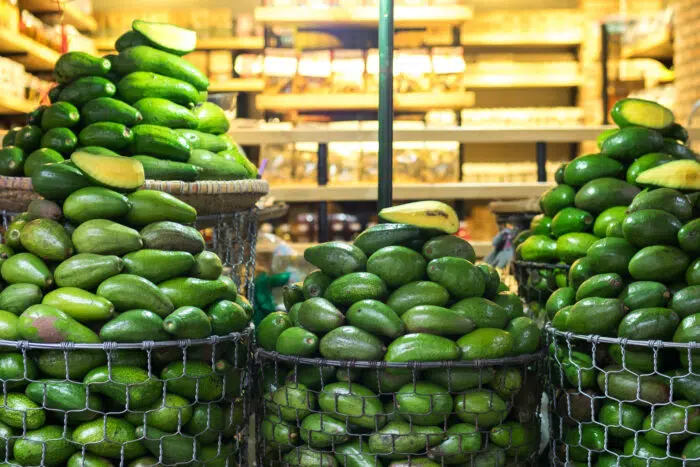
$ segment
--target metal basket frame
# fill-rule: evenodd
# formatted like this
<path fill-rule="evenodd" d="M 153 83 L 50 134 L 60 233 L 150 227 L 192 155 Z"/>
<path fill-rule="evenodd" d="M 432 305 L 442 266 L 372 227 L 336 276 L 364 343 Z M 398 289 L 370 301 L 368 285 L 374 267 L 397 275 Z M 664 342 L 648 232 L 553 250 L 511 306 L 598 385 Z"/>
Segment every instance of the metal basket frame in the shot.
<path fill-rule="evenodd" d="M 691 399 L 685 385 L 700 381 L 700 369 L 694 361 L 699 361 L 700 344 L 695 342 L 683 343 L 654 340 L 638 340 L 579 334 L 557 330 L 548 325 L 545 331 L 550 345 L 549 358 L 549 388 L 554 420 L 551 443 L 552 465 L 568 465 L 574 461 L 591 466 L 595 464 L 596 457 L 607 456 L 610 462 L 621 462 L 625 459 L 637 458 L 638 449 L 650 444 L 658 448 L 649 458 L 649 465 L 655 465 L 653 461 L 667 461 L 690 466 L 700 462 L 700 458 L 686 458 L 680 449 L 690 439 L 700 437 L 699 425 L 689 426 L 689 417 L 700 417 L 700 395 L 693 394 Z M 674 407 L 684 413 L 684 422 L 678 430 L 667 432 L 654 429 L 660 413 Z M 645 417 L 644 424 L 624 421 L 620 414 L 616 425 L 602 419 L 617 410 L 619 415 L 623 409 Z M 599 439 L 594 443 L 584 440 L 585 432 L 589 438 L 595 434 Z M 677 363 L 673 357 L 687 358 L 687 365 Z M 634 359 L 641 355 L 647 359 L 642 363 Z M 620 385 L 625 380 L 629 386 L 625 389 Z M 601 415 L 601 409 L 606 410 L 606 416 Z M 615 365 L 606 365 L 610 361 Z"/>
<path fill-rule="evenodd" d="M 250 369 L 253 325 L 243 331 L 225 336 L 211 336 L 207 338 L 129 343 L 104 342 L 97 344 L 73 343 L 42 343 L 0 340 L 0 359 L 11 352 L 22 364 L 25 372 L 16 379 L 2 381 L 4 399 L 0 405 L 0 413 L 11 411 L 6 394 L 23 390 L 25 386 L 42 378 L 50 377 L 67 384 L 83 381 L 83 375 L 72 377 L 76 368 L 71 368 L 78 353 L 94 356 L 106 370 L 107 380 L 100 383 L 119 387 L 126 395 L 126 403 L 120 407 L 104 407 L 100 412 L 87 405 L 89 390 L 86 396 L 85 411 L 96 418 L 94 423 L 102 422 L 102 432 L 108 437 L 107 420 L 113 417 L 122 419 L 128 416 L 135 426 L 138 421 L 142 426 L 159 403 L 166 404 L 165 394 L 169 384 L 177 384 L 172 377 L 162 383 L 162 394 L 153 403 L 155 408 L 131 407 L 130 403 L 133 391 L 139 391 L 139 385 L 120 384 L 112 379 L 121 354 L 138 359 L 147 377 L 147 382 L 160 380 L 156 371 L 163 371 L 161 358 L 170 358 L 171 364 L 181 362 L 184 373 L 188 363 L 196 361 L 198 366 L 208 358 L 207 365 L 215 375 L 221 374 L 222 392 L 220 398 L 204 397 L 213 381 L 218 382 L 217 377 L 190 378 L 183 374 L 194 387 L 194 393 L 187 406 L 178 406 L 176 432 L 173 436 L 181 434 L 185 437 L 176 441 L 186 444 L 192 442 L 192 459 L 188 461 L 170 459 L 168 439 L 171 435 L 167 433 L 157 440 L 148 439 L 156 443 L 158 450 L 146 454 L 156 458 L 154 465 L 182 465 L 198 462 L 205 466 L 210 462 L 228 466 L 248 464 L 248 448 L 249 418 L 252 413 L 251 374 Z M 254 295 L 255 250 L 258 224 L 256 208 L 224 214 L 199 216 L 195 225 L 212 227 L 212 237 L 207 246 L 221 257 L 226 273 L 233 279 L 242 295 L 252 302 Z M 35 410 L 46 414 L 46 423 L 62 427 L 60 437 L 45 440 L 41 445 L 41 458 L 32 460 L 33 464 L 45 465 L 48 443 L 67 443 L 66 439 L 75 424 L 69 424 L 69 418 L 84 410 L 63 411 L 47 406 L 47 386 L 43 385 L 43 399 Z M 0 457 L 9 462 L 13 451 L 9 446 L 25 438 L 30 429 L 26 426 L 26 414 L 22 426 L 14 428 L 16 437 L 0 438 Z M 199 415 L 206 429 L 198 435 L 206 443 L 201 443 L 189 434 L 193 429 L 184 415 L 185 411 Z M 122 445 L 118 453 L 113 452 L 108 456 L 114 464 L 125 465 L 131 461 L 128 445 Z M 33 379 L 27 369 L 41 367 L 34 361 L 42 355 L 54 365 L 51 375 L 42 370 Z M 98 448 L 89 444 L 77 445 L 73 452 L 82 455 L 101 455 Z M 14 213 L 3 210 L 0 214 L 2 225 L 6 230 Z M 206 444 L 209 451 L 198 452 L 198 447 Z M 199 459 L 200 454 L 209 455 L 205 461 Z M 224 351 L 232 346 L 233 350 L 230 356 Z M 216 359 L 218 354 L 228 355 L 228 358 Z M 216 445 L 216 452 L 211 452 L 211 442 Z M 147 438 L 145 432 L 136 442 Z M 144 417 L 141 421 L 134 411 Z M 112 400 L 103 394 L 101 399 Z M 224 426 L 227 433 L 218 430 Z"/>
<path fill-rule="evenodd" d="M 498 369 L 517 369 L 521 377 L 517 392 L 502 397 L 508 409 L 496 423 L 474 422 L 478 438 L 486 444 L 477 451 L 462 450 L 462 441 L 466 442 L 468 435 L 458 435 L 460 454 L 467 456 L 466 465 L 477 455 L 493 455 L 492 449 L 504 451 L 513 446 L 499 447 L 489 439 L 489 430 L 502 426 L 505 431 L 510 429 L 508 425 L 502 425 L 508 418 L 533 427 L 539 433 L 541 396 L 544 390 L 540 373 L 546 351 L 542 349 L 536 353 L 505 358 L 464 361 L 407 362 L 333 360 L 283 355 L 255 347 L 253 356 L 257 371 L 256 384 L 264 384 L 256 388 L 257 442 L 257 465 L 296 465 L 286 455 L 302 455 L 306 448 L 277 446 L 264 437 L 262 425 L 270 415 L 280 416 L 287 408 L 286 418 L 280 418 L 299 432 L 307 432 L 308 441 L 299 440 L 301 446 L 308 446 L 314 439 L 314 432 L 323 438 L 323 431 L 317 432 L 303 424 L 298 411 L 293 420 L 289 420 L 288 406 L 272 403 L 266 393 L 265 374 L 283 386 L 277 387 L 277 393 L 287 382 L 296 387 L 302 371 L 310 374 L 317 370 L 321 385 L 306 389 L 308 397 L 315 400 L 323 396 L 326 386 L 340 381 L 336 375 L 354 376 L 348 386 L 367 384 L 357 375 L 359 371 L 381 373 L 387 370 L 407 372 L 407 381 L 401 391 L 383 389 L 380 381 L 372 396 L 353 396 L 363 400 L 358 417 L 374 417 L 374 428 L 368 427 L 366 419 L 361 429 L 349 420 L 357 417 L 343 416 L 338 406 L 341 396 L 334 394 L 335 413 L 329 414 L 327 408 L 311 409 L 309 414 L 319 419 L 323 430 L 323 418 L 345 421 L 347 442 L 359 442 L 365 454 L 373 455 L 377 466 L 383 459 L 397 454 L 408 458 L 400 465 L 418 465 L 430 452 L 427 446 L 431 444 L 431 435 L 414 432 L 427 424 L 418 421 L 418 415 L 405 418 L 411 430 L 409 435 L 425 439 L 421 451 L 403 452 L 396 444 L 401 435 L 383 435 L 385 439 L 391 438 L 391 451 L 380 455 L 369 452 L 368 443 L 372 436 L 378 436 L 379 417 L 395 415 L 401 421 L 398 411 L 382 413 L 386 405 L 407 394 L 420 395 L 416 385 L 419 381 L 430 382 L 427 378 L 420 380 L 420 371 L 445 370 L 447 394 L 439 393 L 430 396 L 430 411 L 421 415 L 442 417 L 442 421 L 434 424 L 444 436 L 449 425 L 468 422 L 456 420 L 454 413 L 435 412 L 438 397 L 445 396 L 455 400 L 473 392 L 490 393 L 487 413 L 501 396 L 486 387 Z M 352 465 L 337 448 L 345 442 L 338 442 L 332 436 L 330 445 L 310 447 L 320 458 L 320 465 L 334 465 L 327 456 L 334 456 L 338 465 Z M 467 389 L 459 389 L 452 383 L 453 373 L 462 370 L 474 370 L 475 383 Z M 538 459 L 539 436 L 536 437 L 533 450 L 527 454 L 508 458 L 520 465 L 540 465 Z M 371 406 L 383 402 L 381 413 L 372 412 Z M 284 398 L 289 405 L 289 394 L 285 388 Z M 441 457 L 434 457 L 432 461 L 441 464 Z M 477 411 L 469 415 L 478 418 L 481 412 Z"/>
<path fill-rule="evenodd" d="M 9 437 L 0 436 L 0 449 L 5 462 L 11 462 L 12 445 L 19 442 L 41 444 L 41 458 L 36 460 L 38 465 L 50 465 L 46 458 L 50 443 L 67 443 L 72 447 L 71 454 L 106 456 L 122 466 L 134 459 L 134 451 L 157 458 L 157 465 L 178 465 L 184 462 L 168 460 L 167 438 L 176 436 L 179 443 L 192 443 L 191 462 L 198 461 L 203 445 L 216 444 L 216 455 L 226 457 L 215 460 L 229 466 L 245 464 L 247 457 L 247 421 L 250 414 L 250 375 L 248 369 L 253 330 L 252 324 L 242 332 L 205 338 L 131 343 L 106 342 L 97 344 L 75 343 L 42 343 L 0 340 L 0 359 L 14 355 L 21 355 L 24 375 L 2 381 L 3 399 L 0 405 L 0 419 L 5 419 L 9 413 L 18 412 L 22 426 L 12 426 L 17 433 Z M 55 396 L 51 397 L 48 384 L 70 384 L 85 383 L 85 406 L 68 409 L 58 406 Z M 155 438 L 150 437 L 144 425 L 150 415 L 164 409 L 177 410 L 175 431 L 164 431 Z M 144 379 L 137 383 L 122 382 L 119 363 L 119 353 L 130 358 L 143 354 L 145 360 Z M 131 426 L 144 431 L 132 441 L 121 443 L 109 436 L 115 433 L 107 428 L 111 420 L 129 418 Z M 32 383 L 43 386 L 41 398 L 33 407 L 20 409 L 12 403 L 13 394 L 24 394 L 24 387 Z M 102 439 L 81 443 L 73 438 L 73 429 L 82 423 L 102 424 Z M 71 374 L 72 357 L 84 358 L 88 353 L 99 358 L 103 352 L 103 363 L 78 375 Z M 61 435 L 39 441 L 27 441 L 30 431 L 48 426 L 61 428 Z M 43 369 L 41 360 L 44 356 L 55 365 L 50 379 L 29 375 Z M 188 422 L 196 412 L 205 416 L 204 430 L 194 433 Z M 84 382 L 83 378 L 98 370 L 106 376 L 97 382 Z M 145 440 L 157 441 L 158 452 L 148 451 L 139 443 Z M 188 403 L 172 406 L 166 401 L 166 396 L 175 396 Z M 150 391 L 149 402 L 144 405 L 136 402 L 146 391 Z M 108 405 L 93 406 L 91 397 L 100 396 Z M 32 411 L 44 419 L 38 427 L 32 424 Z M 168 368 L 181 368 L 181 373 L 172 378 L 167 374 Z M 60 361 L 64 363 L 65 375 L 61 377 Z M 78 422 L 70 417 L 86 417 Z M 119 402 L 120 393 L 126 402 Z M 193 376 L 188 371 L 200 372 Z M 149 422 L 149 428 L 156 428 Z"/>
<path fill-rule="evenodd" d="M 533 290 L 527 283 L 533 278 L 539 281 L 540 269 L 552 271 L 560 270 L 568 273 L 570 266 L 564 263 L 548 263 L 517 260 L 512 263 L 513 273 L 518 284 L 518 295 L 522 297 L 528 302 L 535 301 L 543 305 L 552 293 L 557 289 L 556 284 L 548 284 L 547 290 Z"/>

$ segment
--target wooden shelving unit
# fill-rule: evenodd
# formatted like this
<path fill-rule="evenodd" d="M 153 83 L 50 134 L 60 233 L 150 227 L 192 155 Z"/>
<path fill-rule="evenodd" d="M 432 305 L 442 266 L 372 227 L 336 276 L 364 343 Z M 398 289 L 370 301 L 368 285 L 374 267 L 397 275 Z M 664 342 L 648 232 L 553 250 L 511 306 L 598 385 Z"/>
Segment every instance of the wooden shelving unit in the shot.
<path fill-rule="evenodd" d="M 504 74 L 493 74 L 471 75 L 467 74 L 465 77 L 465 84 L 467 88 L 479 89 L 500 88 L 541 88 L 564 87 L 576 87 L 580 85 L 582 81 L 580 76 L 562 76 L 545 74 L 540 75 Z"/>
<path fill-rule="evenodd" d="M 291 111 L 321 111 L 346 110 L 374 110 L 378 108 L 378 94 L 371 93 L 363 94 L 285 94 L 269 95 L 261 94 L 256 97 L 256 107 L 260 110 Z M 475 96 L 473 92 L 461 92 L 459 93 L 407 93 L 394 95 L 395 110 L 413 110 L 417 111 L 431 109 L 458 109 L 474 106 Z"/>
<path fill-rule="evenodd" d="M 82 12 L 68 1 L 59 0 L 45 0 L 21 0 L 20 3 L 22 8 L 39 15 L 44 14 L 51 14 L 62 13 L 64 22 L 73 26 L 80 31 L 85 32 L 93 32 L 97 30 L 97 23 L 93 17 Z"/>
<path fill-rule="evenodd" d="M 208 38 L 198 39 L 197 44 L 197 50 L 262 50 L 264 47 L 264 37 L 228 37 L 226 38 Z"/>
<path fill-rule="evenodd" d="M 0 92 L 0 115 L 9 115 L 22 114 L 30 112 L 38 106 L 38 102 L 17 98 Z"/>
<path fill-rule="evenodd" d="M 394 141 L 454 141 L 466 143 L 491 143 L 495 141 L 502 143 L 534 143 L 538 142 L 555 143 L 569 143 L 595 140 L 599 133 L 614 126 L 571 126 L 573 127 L 483 128 L 457 127 L 453 128 L 432 128 L 409 130 L 393 129 Z M 377 130 L 304 129 L 298 128 L 282 131 L 278 129 L 234 128 L 227 133 L 241 145 L 284 144 L 299 142 L 315 142 L 319 143 L 340 142 L 360 142 L 377 141 Z M 689 130 L 692 139 L 700 139 L 700 127 Z"/>
<path fill-rule="evenodd" d="M 345 25 L 368 26 L 376 26 L 378 22 L 378 6 L 348 8 L 338 7 L 320 8 L 304 7 L 260 7 L 255 10 L 255 22 L 272 25 L 302 26 L 309 25 L 316 27 Z M 466 6 L 451 5 L 443 6 L 396 6 L 394 10 L 394 21 L 396 27 L 424 27 L 430 25 L 458 25 L 472 17 L 472 9 Z"/>
<path fill-rule="evenodd" d="M 28 71 L 48 71 L 52 70 L 60 54 L 52 49 L 16 32 L 0 29 L 0 54 L 7 56 L 16 54 L 18 57 L 11 57 L 24 64 Z"/>
<path fill-rule="evenodd" d="M 264 88 L 264 80 L 255 78 L 234 78 L 226 81 L 214 82 L 210 83 L 209 90 L 210 93 L 219 92 L 262 92 Z"/>
<path fill-rule="evenodd" d="M 260 37 L 223 37 L 221 38 L 206 38 L 198 39 L 197 44 L 197 50 L 260 50 L 264 48 L 264 38 Z M 114 45 L 117 37 L 111 37 L 109 38 L 95 38 L 95 44 L 97 49 L 103 51 L 110 51 L 114 50 Z"/>
<path fill-rule="evenodd" d="M 397 200 L 446 199 L 518 199 L 538 196 L 553 185 L 549 183 L 477 183 L 456 182 L 452 183 L 427 183 L 395 184 L 393 188 L 393 199 Z M 272 186 L 270 191 L 276 200 L 286 202 L 350 201 L 377 201 L 377 184 L 355 185 L 346 186 L 320 186 L 312 185 Z"/>
<path fill-rule="evenodd" d="M 502 33 L 487 33 L 471 32 L 468 30 L 462 30 L 460 41 L 461 45 L 468 47 L 494 47 L 498 46 L 517 47 L 572 47 L 580 45 L 583 39 L 581 31 L 575 29 L 569 32 L 561 32 L 537 34 L 513 33 L 509 33 L 505 31 Z"/>

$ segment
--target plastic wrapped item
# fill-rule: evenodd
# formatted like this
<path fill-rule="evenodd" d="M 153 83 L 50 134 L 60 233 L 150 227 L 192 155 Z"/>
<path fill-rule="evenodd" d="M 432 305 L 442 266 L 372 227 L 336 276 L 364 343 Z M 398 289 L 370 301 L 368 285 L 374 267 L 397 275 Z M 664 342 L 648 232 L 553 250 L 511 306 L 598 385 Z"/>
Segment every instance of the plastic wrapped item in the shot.
<path fill-rule="evenodd" d="M 318 143 L 303 142 L 299 142 L 294 144 L 293 170 L 294 182 L 302 184 L 315 184 L 317 176 L 317 159 Z"/>
<path fill-rule="evenodd" d="M 418 92 L 427 92 L 431 90 L 432 65 L 428 49 L 410 49 L 406 50 L 396 50 L 394 56 L 394 90 L 399 93 Z"/>
<path fill-rule="evenodd" d="M 263 56 L 260 54 L 241 54 L 235 57 L 234 70 L 239 77 L 260 77 L 263 73 Z"/>
<path fill-rule="evenodd" d="M 334 50 L 331 66 L 332 76 L 332 93 L 362 93 L 365 88 L 364 76 L 365 72 L 365 62 L 362 50 Z"/>
<path fill-rule="evenodd" d="M 52 47 L 60 49 L 62 40 L 62 35 L 65 31 L 68 41 L 68 51 L 79 51 L 97 55 L 97 50 L 92 39 L 82 34 L 72 25 L 63 25 L 57 24 L 53 26 L 47 27 L 47 36 L 52 45 Z"/>
<path fill-rule="evenodd" d="M 583 110 L 578 107 L 542 107 L 530 108 L 522 107 L 519 108 L 462 109 L 461 114 L 461 124 L 465 127 L 527 127 L 550 126 L 575 126 L 583 123 Z"/>
<path fill-rule="evenodd" d="M 568 41 L 575 42 L 580 40 L 586 23 L 582 11 L 575 9 L 547 9 L 513 10 L 502 10 L 504 9 L 478 11 L 474 18 L 465 22 L 462 29 L 462 43 L 487 44 L 491 42 L 495 44 L 514 42 L 531 39 L 536 42 L 549 40 L 556 41 Z"/>
<path fill-rule="evenodd" d="M 369 49 L 367 53 L 366 63 L 365 86 L 366 93 L 377 93 L 379 89 L 379 53 L 378 49 Z M 396 70 L 394 70 L 395 74 Z"/>
<path fill-rule="evenodd" d="M 52 82 L 41 79 L 31 74 L 27 73 L 24 76 L 24 80 L 26 89 L 26 93 L 23 92 L 23 97 L 31 101 L 39 101 L 48 91 L 52 86 Z"/>
<path fill-rule="evenodd" d="M 327 50 L 325 51 L 320 51 L 302 52 L 298 62 L 298 74 L 295 80 L 294 92 L 303 93 L 329 93 L 331 90 L 331 52 Z"/>
<path fill-rule="evenodd" d="M 8 58 L 0 57 L 0 92 L 5 95 L 10 95 L 16 98 L 25 98 L 25 84 L 27 79 L 27 75 L 25 71 L 25 67 L 21 64 Z"/>
<path fill-rule="evenodd" d="M 360 182 L 367 183 L 376 183 L 378 179 L 378 152 L 379 150 L 377 141 L 367 141 L 361 143 L 360 172 Z M 362 121 L 360 124 L 360 130 L 378 130 L 378 121 Z"/>
<path fill-rule="evenodd" d="M 464 51 L 462 47 L 440 47 L 438 48 L 433 48 L 431 57 L 433 73 L 432 90 L 442 92 L 461 92 L 465 89 L 464 76 L 466 65 L 464 58 Z"/>
<path fill-rule="evenodd" d="M 430 128 L 452 128 L 457 126 L 457 115 L 455 111 L 449 110 L 433 110 L 426 112 L 425 117 L 426 126 Z"/>
<path fill-rule="evenodd" d="M 43 44 L 50 45 L 50 44 L 46 35 L 46 27 L 44 23 L 35 16 L 26 10 L 21 10 L 20 17 L 20 26 L 19 24 L 20 33 Z"/>
<path fill-rule="evenodd" d="M 291 93 L 293 89 L 293 81 L 297 71 L 298 62 L 295 50 L 283 49 L 267 49 L 265 52 L 264 63 L 263 67 L 265 76 L 265 92 L 271 94 Z"/>
<path fill-rule="evenodd" d="M 349 184 L 358 182 L 360 177 L 360 161 L 362 148 L 361 143 L 353 142 L 332 142 L 328 144 L 328 162 L 329 184 Z M 359 130 L 360 126 L 360 121 L 350 121 L 346 122 L 331 122 L 328 129 L 335 130 Z"/>
<path fill-rule="evenodd" d="M 406 183 L 419 182 L 425 180 L 425 161 L 427 154 L 425 150 L 425 143 L 418 141 L 396 141 L 393 147 L 393 175 L 395 181 Z M 398 121 L 394 123 L 394 130 L 404 130 L 425 129 L 424 123 L 419 121 Z"/>
<path fill-rule="evenodd" d="M 438 183 L 455 182 L 459 181 L 459 143 L 450 141 L 430 141 L 425 143 L 425 147 L 424 170 L 420 173 L 421 181 Z"/>
<path fill-rule="evenodd" d="M 263 178 L 267 180 L 272 184 L 288 184 L 294 182 L 293 171 L 294 145 L 290 144 L 268 144 L 261 146 L 261 159 L 267 159 L 267 165 L 263 174 Z M 292 129 L 292 124 L 287 122 L 283 123 L 264 123 L 261 128 L 283 131 L 287 131 Z"/>

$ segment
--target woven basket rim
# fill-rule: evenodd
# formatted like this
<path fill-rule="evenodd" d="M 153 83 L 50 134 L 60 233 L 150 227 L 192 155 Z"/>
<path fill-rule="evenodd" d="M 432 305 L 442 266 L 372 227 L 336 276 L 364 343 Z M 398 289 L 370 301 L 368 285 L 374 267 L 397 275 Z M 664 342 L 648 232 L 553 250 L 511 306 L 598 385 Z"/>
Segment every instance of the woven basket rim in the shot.
<path fill-rule="evenodd" d="M 177 191 L 184 194 L 206 194 L 233 193 L 242 193 L 246 192 L 255 193 L 261 193 L 265 194 L 269 192 L 269 183 L 265 180 L 233 180 L 219 181 L 211 180 L 190 182 L 176 181 L 164 181 L 147 179 L 140 189 L 157 187 L 163 191 Z M 22 177 L 0 176 L 0 188 L 8 188 L 32 190 L 32 182 L 30 177 Z"/>

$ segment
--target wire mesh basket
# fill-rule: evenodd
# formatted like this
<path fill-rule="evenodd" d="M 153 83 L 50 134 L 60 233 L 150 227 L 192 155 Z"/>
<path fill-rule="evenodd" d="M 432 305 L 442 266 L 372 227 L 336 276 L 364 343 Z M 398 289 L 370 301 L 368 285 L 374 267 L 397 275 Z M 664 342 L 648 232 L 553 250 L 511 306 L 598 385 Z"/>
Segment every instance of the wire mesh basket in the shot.
<path fill-rule="evenodd" d="M 256 348 L 257 396 L 257 457 L 259 466 L 317 465 L 322 466 L 419 466 L 460 465 L 468 466 L 541 465 L 538 459 L 542 389 L 543 352 L 501 359 L 464 361 L 395 363 L 360 361 L 341 361 L 284 356 Z"/>
<path fill-rule="evenodd" d="M 562 263 L 555 264 L 524 261 L 513 261 L 513 272 L 518 284 L 518 294 L 527 301 L 532 309 L 533 304 L 538 304 L 542 307 L 553 292 L 559 288 L 567 286 L 569 265 Z"/>
<path fill-rule="evenodd" d="M 3 392 L 3 402 L 0 406 L 0 454 L 6 463 L 14 465 L 193 465 L 222 466 L 247 465 L 247 449 L 250 408 L 250 383 L 249 360 L 252 331 L 251 327 L 241 332 L 201 339 L 129 343 L 106 342 L 93 344 L 58 342 L 58 338 L 47 338 L 48 343 L 0 340 L 0 380 Z M 250 209 L 230 214 L 211 216 L 212 227 L 208 235 L 208 247 L 221 257 L 225 273 L 233 279 L 240 294 L 252 299 L 257 229 L 257 210 Z M 9 227 L 13 214 L 2 211 L 0 215 L 4 230 Z"/>
<path fill-rule="evenodd" d="M 55 344 L 0 340 L 0 369 L 3 397 L 0 407 L 0 451 L 5 462 L 15 465 L 80 465 L 92 461 L 102 465 L 118 464 L 124 465 L 139 459 L 139 465 L 176 465 L 196 462 L 200 465 L 240 465 L 245 458 L 244 434 L 249 413 L 247 368 L 251 332 L 250 328 L 244 332 L 195 340 L 130 343 L 77 344 L 65 342 Z"/>
<path fill-rule="evenodd" d="M 207 248 L 216 253 L 221 259 L 225 267 L 230 268 L 230 274 L 239 287 L 239 291 L 244 290 L 248 299 L 252 302 L 254 294 L 254 281 L 258 224 L 258 210 L 254 208 L 245 211 L 241 211 L 228 214 L 220 214 L 213 216 L 203 216 L 198 218 L 197 224 L 198 228 L 201 223 L 211 223 L 211 234 L 208 238 Z"/>
<path fill-rule="evenodd" d="M 551 449 L 553 464 L 559 466 L 579 465 L 584 466 L 696 466 L 700 464 L 700 349 L 698 343 L 685 343 L 654 341 L 642 341 L 565 333 L 548 326 L 550 397 L 552 402 L 553 426 Z"/>

